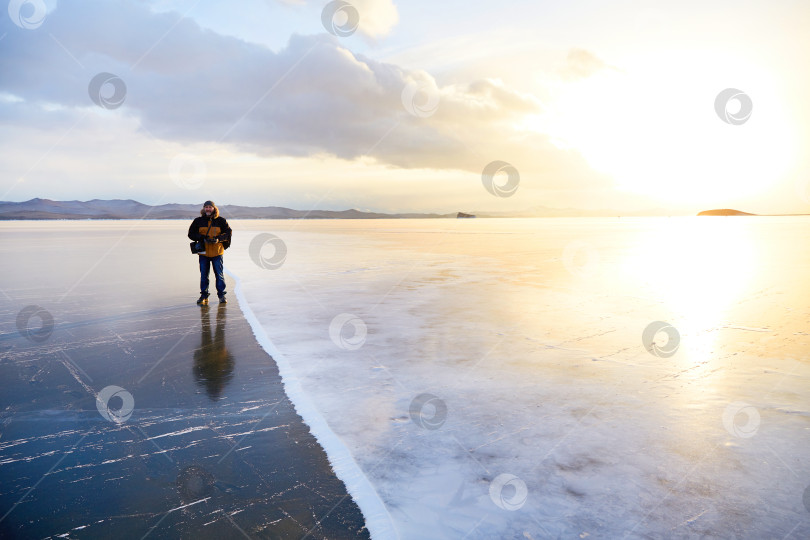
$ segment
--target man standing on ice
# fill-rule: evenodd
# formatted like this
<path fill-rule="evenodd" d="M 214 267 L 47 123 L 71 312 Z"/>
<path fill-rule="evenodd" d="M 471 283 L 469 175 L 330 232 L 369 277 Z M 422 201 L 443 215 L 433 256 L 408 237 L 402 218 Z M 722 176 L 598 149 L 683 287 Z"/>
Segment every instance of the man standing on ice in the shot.
<path fill-rule="evenodd" d="M 201 216 L 194 219 L 188 230 L 188 237 L 193 241 L 205 240 L 206 249 L 204 254 L 199 254 L 199 265 L 201 276 L 200 287 L 201 295 L 197 302 L 198 305 L 207 305 L 209 293 L 209 277 L 210 267 L 213 266 L 215 276 L 217 293 L 220 303 L 226 303 L 226 294 L 223 267 L 223 253 L 230 245 L 232 231 L 225 219 L 219 215 L 219 210 L 211 200 L 205 202 L 201 211 Z"/>

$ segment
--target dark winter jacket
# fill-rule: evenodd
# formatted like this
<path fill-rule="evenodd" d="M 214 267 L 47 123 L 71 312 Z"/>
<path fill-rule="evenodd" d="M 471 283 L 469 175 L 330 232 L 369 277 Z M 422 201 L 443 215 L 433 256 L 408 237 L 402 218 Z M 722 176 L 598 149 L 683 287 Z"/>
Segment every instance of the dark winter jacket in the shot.
<path fill-rule="evenodd" d="M 219 216 L 218 208 L 215 207 L 210 218 L 204 214 L 204 210 L 201 211 L 201 216 L 194 219 L 191 224 L 188 231 L 188 238 L 193 241 L 203 240 L 206 236 L 206 231 L 208 231 L 207 237 L 217 239 L 217 243 L 206 243 L 206 249 L 205 256 L 210 257 L 215 257 L 222 254 L 230 245 L 232 231 L 224 217 Z"/>

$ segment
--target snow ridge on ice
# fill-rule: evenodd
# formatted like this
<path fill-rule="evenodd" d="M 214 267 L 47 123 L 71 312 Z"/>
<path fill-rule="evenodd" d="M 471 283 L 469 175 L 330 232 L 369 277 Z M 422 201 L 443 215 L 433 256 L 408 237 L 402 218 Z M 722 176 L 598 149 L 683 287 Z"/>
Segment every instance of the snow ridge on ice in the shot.
<path fill-rule="evenodd" d="M 239 276 L 225 268 L 226 273 L 236 281 L 235 292 L 239 305 L 259 344 L 274 360 L 278 367 L 286 393 L 296 410 L 324 450 L 336 475 L 346 486 L 348 492 L 357 504 L 366 520 L 366 527 L 373 538 L 383 540 L 398 538 L 389 513 L 373 486 L 355 461 L 346 445 L 332 430 L 302 388 L 299 380 L 289 363 L 269 338 L 250 307 L 244 295 Z"/>

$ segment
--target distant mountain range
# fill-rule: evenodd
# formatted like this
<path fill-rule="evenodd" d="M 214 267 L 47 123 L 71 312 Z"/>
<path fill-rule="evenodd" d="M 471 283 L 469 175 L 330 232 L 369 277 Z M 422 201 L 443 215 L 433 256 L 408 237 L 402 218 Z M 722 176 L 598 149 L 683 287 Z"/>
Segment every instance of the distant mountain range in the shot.
<path fill-rule="evenodd" d="M 201 204 L 167 204 L 152 206 L 132 200 L 105 200 L 95 199 L 88 201 L 56 201 L 47 199 L 35 198 L 24 202 L 0 202 L 0 220 L 89 219 L 192 219 L 200 214 Z M 469 218 L 574 217 L 665 216 L 673 214 L 662 209 L 620 214 L 613 210 L 586 210 L 549 208 L 540 206 L 521 211 L 501 212 L 456 212 L 444 214 L 430 213 L 387 213 L 363 211 L 352 209 L 339 211 L 325 210 L 298 210 L 276 206 L 254 207 L 234 205 L 219 205 L 221 215 L 229 219 L 381 219 L 404 218 Z M 753 216 L 758 215 L 731 209 L 715 209 L 700 212 L 698 216 Z"/>
<path fill-rule="evenodd" d="M 201 204 L 166 204 L 154 206 L 148 205 L 132 200 L 122 200 L 58 201 L 37 198 L 22 202 L 0 202 L 0 220 L 73 219 L 192 219 L 200 215 Z M 455 218 L 457 214 L 425 214 L 415 213 L 389 214 L 359 211 L 354 209 L 341 211 L 318 210 L 304 211 L 272 206 L 262 207 L 252 207 L 233 205 L 223 205 L 218 207 L 221 215 L 229 219 L 299 219 L 303 218 L 320 219 L 353 219 L 398 218 Z"/>
<path fill-rule="evenodd" d="M 23 202 L 0 202 L 0 220 L 75 219 L 192 219 L 200 214 L 201 204 L 167 204 L 152 206 L 132 200 L 125 200 L 55 201 L 47 199 L 36 198 Z M 396 213 L 392 214 L 362 211 L 354 209 L 340 211 L 320 210 L 296 210 L 278 206 L 255 207 L 222 204 L 219 208 L 221 214 L 228 219 L 364 219 L 419 218 L 453 218 L 469 216 L 482 217 L 617 217 L 616 211 L 587 211 L 538 207 L 516 212 L 481 212 L 437 214 L 433 213 Z M 662 211 L 624 215 L 667 215 Z"/>

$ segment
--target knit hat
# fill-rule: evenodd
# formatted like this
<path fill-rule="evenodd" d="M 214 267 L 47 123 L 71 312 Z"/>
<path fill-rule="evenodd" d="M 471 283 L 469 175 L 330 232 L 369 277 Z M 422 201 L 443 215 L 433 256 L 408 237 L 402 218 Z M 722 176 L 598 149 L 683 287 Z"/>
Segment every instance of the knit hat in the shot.
<path fill-rule="evenodd" d="M 203 203 L 203 206 L 215 206 L 215 205 L 212 201 L 208 200 Z"/>

